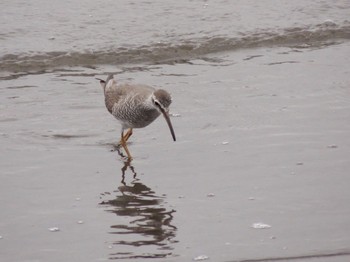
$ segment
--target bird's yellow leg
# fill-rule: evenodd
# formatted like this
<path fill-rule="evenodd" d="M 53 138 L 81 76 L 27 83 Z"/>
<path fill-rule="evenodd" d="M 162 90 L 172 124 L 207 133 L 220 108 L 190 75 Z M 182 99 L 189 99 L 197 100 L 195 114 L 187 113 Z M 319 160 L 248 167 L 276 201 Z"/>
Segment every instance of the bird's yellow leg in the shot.
<path fill-rule="evenodd" d="M 126 141 L 125 138 L 129 132 L 129 130 L 125 136 L 123 135 L 123 131 L 122 131 L 121 135 L 120 146 L 121 144 L 127 154 L 129 160 L 133 159 L 132 158 L 132 157 L 127 147 Z M 130 135 L 129 136 L 130 138 Z"/>
<path fill-rule="evenodd" d="M 123 138 L 124 138 L 125 142 L 128 140 L 133 133 L 132 128 L 129 128 L 129 129 L 126 134 L 125 134 Z"/>

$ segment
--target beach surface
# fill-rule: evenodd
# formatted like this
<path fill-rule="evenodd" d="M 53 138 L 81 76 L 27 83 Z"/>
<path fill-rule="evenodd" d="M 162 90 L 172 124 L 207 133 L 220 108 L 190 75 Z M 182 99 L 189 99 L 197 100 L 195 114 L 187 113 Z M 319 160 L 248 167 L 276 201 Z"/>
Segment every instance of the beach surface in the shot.
<path fill-rule="evenodd" d="M 350 261 L 350 188 L 350 150 L 350 42 L 340 42 L 328 46 L 308 47 L 303 46 L 247 49 L 212 54 L 201 58 L 166 64 L 126 64 L 122 66 L 104 65 L 93 67 L 70 67 L 38 73 L 31 73 L 3 78 L 0 84 L 0 151 L 1 180 L 0 261 L 105 261 L 117 259 L 125 261 L 201 261 Z M 128 145 L 134 160 L 128 162 L 115 149 L 120 133 L 120 124 L 105 110 L 103 94 L 96 77 L 104 78 L 113 72 L 117 81 L 143 83 L 168 90 L 174 99 L 170 111 L 177 139 L 174 143 L 165 121 L 161 117 L 145 129 L 135 129 Z"/>

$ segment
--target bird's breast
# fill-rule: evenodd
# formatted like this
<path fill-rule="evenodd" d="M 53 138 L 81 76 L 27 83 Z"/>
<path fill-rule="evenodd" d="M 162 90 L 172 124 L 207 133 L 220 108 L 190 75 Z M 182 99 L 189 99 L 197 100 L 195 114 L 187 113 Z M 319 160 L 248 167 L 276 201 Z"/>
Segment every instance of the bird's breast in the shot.
<path fill-rule="evenodd" d="M 150 124 L 160 115 L 159 111 L 155 108 L 149 107 L 142 105 L 136 105 L 132 103 L 125 103 L 125 102 L 121 104 L 117 103 L 113 108 L 112 113 L 115 118 L 120 121 L 125 128 L 142 128 Z"/>

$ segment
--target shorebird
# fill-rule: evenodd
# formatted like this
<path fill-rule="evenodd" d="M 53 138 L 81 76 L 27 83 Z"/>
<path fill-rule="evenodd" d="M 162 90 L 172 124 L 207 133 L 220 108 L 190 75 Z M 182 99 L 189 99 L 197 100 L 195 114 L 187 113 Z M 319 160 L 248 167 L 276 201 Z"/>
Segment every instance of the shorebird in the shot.
<path fill-rule="evenodd" d="M 124 149 L 130 161 L 132 158 L 126 143 L 127 141 L 133 133 L 133 128 L 142 128 L 147 126 L 150 124 L 162 113 L 169 127 L 173 140 L 176 141 L 175 133 L 169 117 L 169 107 L 172 101 L 170 94 L 166 91 L 162 89 L 156 89 L 150 86 L 137 84 L 138 85 L 130 84 L 117 84 L 112 74 L 111 73 L 105 81 L 101 79 L 97 78 L 103 88 L 105 99 L 105 104 L 107 109 L 121 124 L 121 138 L 119 143 Z M 129 130 L 124 134 L 125 129 Z"/>

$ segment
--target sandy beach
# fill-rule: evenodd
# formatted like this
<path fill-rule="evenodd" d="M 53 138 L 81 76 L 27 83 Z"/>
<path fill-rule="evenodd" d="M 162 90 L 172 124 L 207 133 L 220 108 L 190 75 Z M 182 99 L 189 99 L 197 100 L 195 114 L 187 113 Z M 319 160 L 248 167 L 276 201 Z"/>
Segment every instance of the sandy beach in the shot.
<path fill-rule="evenodd" d="M 226 261 L 346 261 L 350 259 L 350 193 L 349 189 L 350 151 L 350 105 L 349 80 L 350 42 L 340 42 L 327 47 L 309 48 L 270 48 L 252 49 L 216 54 L 178 64 L 107 66 L 92 68 L 77 67 L 3 79 L 0 83 L 0 124 L 1 178 L 0 261 L 105 261 L 116 259 L 123 261 L 155 261 L 191 261 L 195 260 Z M 168 90 L 174 96 L 171 111 L 177 141 L 173 142 L 164 119 L 160 118 L 147 128 L 135 130 L 128 146 L 135 159 L 129 164 L 113 149 L 119 138 L 120 126 L 105 109 L 102 90 L 94 77 L 104 77 L 113 72 L 118 80 L 143 83 Z"/>

